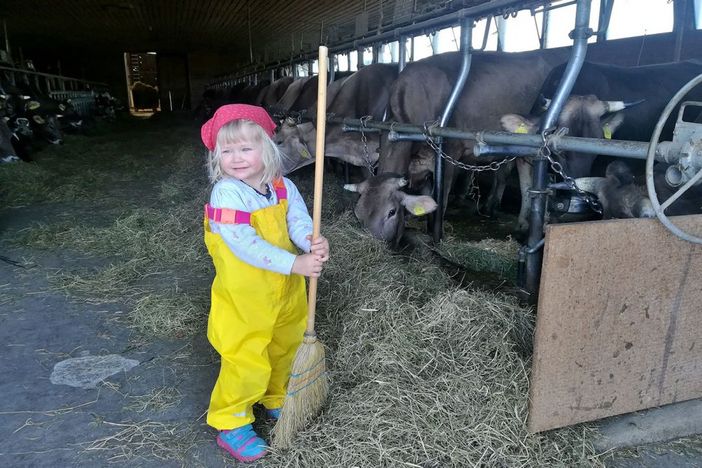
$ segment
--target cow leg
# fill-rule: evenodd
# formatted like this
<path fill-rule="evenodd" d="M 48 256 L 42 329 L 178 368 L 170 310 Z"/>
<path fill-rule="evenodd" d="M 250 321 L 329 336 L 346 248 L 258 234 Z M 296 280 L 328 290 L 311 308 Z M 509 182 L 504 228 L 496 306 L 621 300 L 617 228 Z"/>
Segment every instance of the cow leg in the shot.
<path fill-rule="evenodd" d="M 503 164 L 493 175 L 493 181 L 490 192 L 485 203 L 484 210 L 487 215 L 493 217 L 497 208 L 501 206 L 501 203 L 507 183 L 507 179 L 514 167 L 514 162 Z"/>
<path fill-rule="evenodd" d="M 532 166 L 526 158 L 517 158 L 516 163 L 518 173 L 521 196 L 521 205 L 516 228 L 517 232 L 526 232 L 528 229 L 528 217 L 530 210 L 530 201 L 529 192 L 532 182 Z"/>

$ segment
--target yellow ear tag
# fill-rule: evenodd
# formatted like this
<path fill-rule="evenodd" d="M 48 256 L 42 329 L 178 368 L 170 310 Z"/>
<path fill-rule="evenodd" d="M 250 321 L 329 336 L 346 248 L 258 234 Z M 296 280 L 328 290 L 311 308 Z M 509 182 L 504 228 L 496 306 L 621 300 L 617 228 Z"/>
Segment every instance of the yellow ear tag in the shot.
<path fill-rule="evenodd" d="M 40 103 L 36 101 L 31 101 L 27 104 L 27 108 L 30 110 L 35 110 L 39 108 L 40 107 Z"/>
<path fill-rule="evenodd" d="M 303 148 L 303 149 L 300 150 L 300 155 L 305 159 L 309 159 L 312 157 L 308 150 Z"/>
<path fill-rule="evenodd" d="M 417 216 L 421 216 L 427 213 L 426 212 L 426 211 L 422 206 L 418 205 L 413 208 L 413 214 Z"/>
<path fill-rule="evenodd" d="M 524 123 L 520 123 L 514 133 L 521 134 L 527 134 L 528 132 L 527 127 Z"/>
<path fill-rule="evenodd" d="M 603 130 L 604 138 L 607 139 L 612 139 L 612 131 L 608 123 L 603 126 Z"/>

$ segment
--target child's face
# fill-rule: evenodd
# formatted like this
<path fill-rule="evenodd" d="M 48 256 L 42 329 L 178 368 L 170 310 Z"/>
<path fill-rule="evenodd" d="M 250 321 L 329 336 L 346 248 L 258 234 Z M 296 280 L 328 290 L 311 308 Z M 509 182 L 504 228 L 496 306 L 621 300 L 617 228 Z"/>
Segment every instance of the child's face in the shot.
<path fill-rule="evenodd" d="M 223 172 L 228 176 L 241 180 L 255 188 L 259 188 L 261 179 L 265 168 L 262 157 L 262 146 L 260 142 L 242 141 L 222 145 L 221 150 L 221 167 Z"/>

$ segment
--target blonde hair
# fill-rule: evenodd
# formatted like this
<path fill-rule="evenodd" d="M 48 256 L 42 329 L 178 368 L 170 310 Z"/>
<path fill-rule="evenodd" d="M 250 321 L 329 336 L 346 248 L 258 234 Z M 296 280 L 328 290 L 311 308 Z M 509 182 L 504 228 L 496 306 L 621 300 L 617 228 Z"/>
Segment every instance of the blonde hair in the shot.
<path fill-rule="evenodd" d="M 240 119 L 231 121 L 222 126 L 218 132 L 214 150 L 208 152 L 207 165 L 209 180 L 213 184 L 225 177 L 221 167 L 221 146 L 228 144 L 234 144 L 243 141 L 261 144 L 262 150 L 262 159 L 264 167 L 261 183 L 267 184 L 282 176 L 283 159 L 279 149 L 262 127 L 252 121 Z"/>

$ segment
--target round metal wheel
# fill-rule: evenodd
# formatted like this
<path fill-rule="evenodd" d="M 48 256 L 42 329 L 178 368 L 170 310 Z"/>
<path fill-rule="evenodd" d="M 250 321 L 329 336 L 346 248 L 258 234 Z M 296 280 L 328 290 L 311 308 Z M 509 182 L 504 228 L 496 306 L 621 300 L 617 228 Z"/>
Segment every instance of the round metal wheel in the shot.
<path fill-rule="evenodd" d="M 689 91 L 702 82 L 702 74 L 693 79 L 680 89 L 664 109 L 657 123 L 649 143 L 646 162 L 646 182 L 648 194 L 654 209 L 657 217 L 664 226 L 677 236 L 690 242 L 702 244 L 702 238 L 687 233 L 675 225 L 667 216 L 664 211 L 691 187 L 702 178 L 702 170 L 696 173 L 688 182 L 683 185 L 670 197 L 661 204 L 655 190 L 653 168 L 657 146 L 663 128 L 670 115 L 677 104 L 679 104 Z"/>

